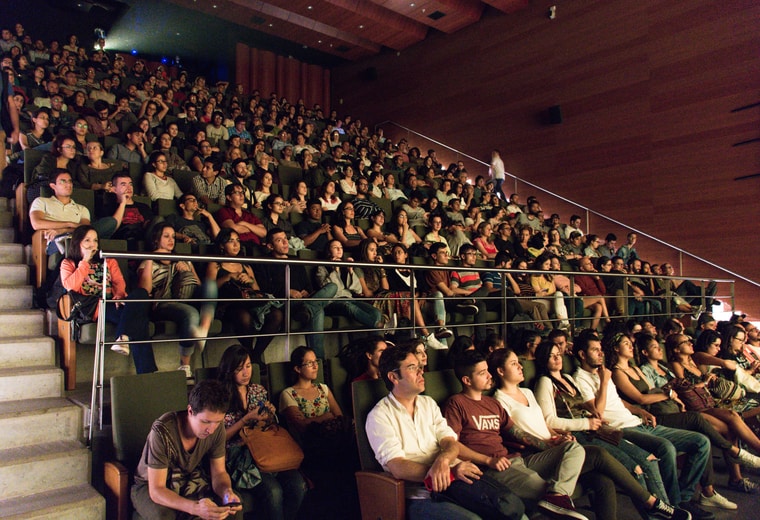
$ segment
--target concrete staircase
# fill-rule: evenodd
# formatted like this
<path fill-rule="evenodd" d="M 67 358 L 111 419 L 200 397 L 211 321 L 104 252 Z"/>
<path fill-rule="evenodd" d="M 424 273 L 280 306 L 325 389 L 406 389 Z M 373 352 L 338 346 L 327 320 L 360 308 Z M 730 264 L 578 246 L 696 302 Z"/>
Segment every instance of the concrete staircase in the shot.
<path fill-rule="evenodd" d="M 7 200 L 0 197 L 0 519 L 59 519 L 84 520 L 105 518 L 105 499 L 90 485 L 92 457 L 83 440 L 83 410 L 63 396 L 63 371 L 56 366 L 55 341 L 44 334 L 44 313 L 32 309 L 32 288 L 29 284 L 31 270 L 25 261 L 23 245 L 13 243 L 12 219 Z"/>

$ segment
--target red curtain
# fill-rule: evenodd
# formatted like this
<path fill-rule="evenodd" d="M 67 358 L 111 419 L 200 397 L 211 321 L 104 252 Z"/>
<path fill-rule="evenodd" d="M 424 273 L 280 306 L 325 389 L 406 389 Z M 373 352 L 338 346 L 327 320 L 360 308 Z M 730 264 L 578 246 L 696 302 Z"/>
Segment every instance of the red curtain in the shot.
<path fill-rule="evenodd" d="M 250 47 L 239 42 L 236 46 L 236 56 L 235 71 L 238 84 L 242 83 L 246 93 L 258 88 L 263 98 L 268 98 L 272 92 L 277 93 L 278 97 L 285 97 L 292 105 L 302 98 L 308 108 L 318 103 L 326 112 L 329 112 L 330 88 L 330 71 L 320 66 L 309 64 L 271 52 Z"/>

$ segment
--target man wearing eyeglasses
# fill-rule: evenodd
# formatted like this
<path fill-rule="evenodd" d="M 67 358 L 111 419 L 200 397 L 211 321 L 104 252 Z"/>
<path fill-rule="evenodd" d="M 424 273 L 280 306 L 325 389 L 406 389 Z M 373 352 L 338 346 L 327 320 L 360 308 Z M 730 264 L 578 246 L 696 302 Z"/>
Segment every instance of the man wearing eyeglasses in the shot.
<path fill-rule="evenodd" d="M 519 519 L 524 517 L 524 506 L 519 498 L 506 488 L 488 479 L 481 479 L 483 473 L 474 463 L 458 460 L 459 446 L 455 432 L 448 425 L 435 401 L 431 397 L 420 395 L 425 389 L 423 369 L 410 346 L 401 345 L 396 348 L 385 349 L 380 358 L 379 371 L 390 393 L 375 405 L 367 417 L 366 428 L 368 439 L 377 460 L 383 468 L 396 478 L 405 480 L 406 512 L 409 519 L 445 518 L 455 520 L 473 520 L 477 518 L 494 518 Z"/>

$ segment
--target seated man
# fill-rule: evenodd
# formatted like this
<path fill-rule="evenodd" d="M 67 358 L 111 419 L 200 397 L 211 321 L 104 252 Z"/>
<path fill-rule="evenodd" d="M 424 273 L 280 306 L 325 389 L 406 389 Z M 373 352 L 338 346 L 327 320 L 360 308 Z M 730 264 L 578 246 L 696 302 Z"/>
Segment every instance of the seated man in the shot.
<path fill-rule="evenodd" d="M 321 203 L 318 198 L 308 200 L 304 219 L 295 226 L 296 235 L 301 238 L 308 249 L 319 252 L 323 252 L 332 238 L 331 227 L 329 223 L 323 222 L 322 215 L 323 212 Z"/>
<path fill-rule="evenodd" d="M 261 245 L 261 238 L 266 237 L 266 229 L 257 217 L 242 208 L 244 201 L 244 193 L 242 187 L 232 184 L 228 184 L 224 190 L 226 201 L 226 205 L 214 215 L 221 228 L 230 228 L 237 232 L 242 243 L 245 244 L 247 249 Z"/>
<path fill-rule="evenodd" d="M 484 286 L 479 272 L 467 270 L 475 266 L 478 252 L 476 247 L 471 244 L 464 244 L 460 249 L 460 256 L 461 268 L 451 273 L 450 289 L 454 294 L 468 297 L 467 303 L 455 305 L 454 310 L 467 314 L 472 312 L 472 302 L 477 310 L 476 319 L 475 335 L 477 342 L 482 342 L 486 336 L 486 310 L 487 302 L 485 298 L 489 296 L 489 292 Z"/>
<path fill-rule="evenodd" d="M 318 357 L 324 359 L 324 310 L 336 293 L 338 287 L 330 282 L 316 292 L 303 265 L 295 263 L 289 263 L 289 271 L 291 310 L 291 315 L 306 323 L 306 331 L 317 333 L 306 335 L 307 346 L 313 350 Z M 289 245 L 286 233 L 281 228 L 271 228 L 266 235 L 266 247 L 273 258 L 282 259 L 283 263 L 263 263 L 254 265 L 254 274 L 262 292 L 272 294 L 278 298 L 285 298 L 286 262 L 288 258 Z"/>
<path fill-rule="evenodd" d="M 505 487 L 487 478 L 474 463 L 458 460 L 460 446 L 455 433 L 447 424 L 434 400 L 430 397 L 421 395 L 425 388 L 423 369 L 413 351 L 407 345 L 384 350 L 379 363 L 380 374 L 391 393 L 375 405 L 366 420 L 366 429 L 369 442 L 380 465 L 396 478 L 405 480 L 406 506 L 407 517 L 411 520 L 432 518 L 460 519 L 495 518 L 524 519 L 524 506 L 519 498 Z"/>
<path fill-rule="evenodd" d="M 148 435 L 135 475 L 135 482 L 131 491 L 131 498 L 135 509 L 143 518 L 160 519 L 184 518 L 183 512 L 192 517 L 213 518 L 243 517 L 240 500 L 233 490 L 230 477 L 225 469 L 225 430 L 223 423 L 225 414 L 229 407 L 230 395 L 219 381 L 207 380 L 197 384 L 190 393 L 187 411 L 167 412 L 154 422 Z M 222 504 L 217 506 L 215 499 Z"/>
<path fill-rule="evenodd" d="M 175 236 L 176 240 L 191 244 L 193 251 L 198 252 L 198 245 L 210 245 L 219 233 L 220 228 L 215 219 L 208 210 L 199 205 L 197 197 L 190 193 L 185 193 L 177 200 L 178 214 L 167 215 L 166 222 L 173 226 L 176 232 Z"/>
<path fill-rule="evenodd" d="M 73 190 L 73 181 L 70 173 L 66 169 L 58 168 L 51 173 L 49 185 L 54 193 L 51 197 L 36 197 L 30 206 L 29 215 L 32 228 L 36 231 L 43 230 L 48 245 L 47 254 L 51 255 L 59 251 L 54 238 L 71 232 L 80 225 L 90 224 L 90 213 L 86 207 L 76 203 L 71 197 Z M 59 250 L 63 255 L 63 245 Z"/>
<path fill-rule="evenodd" d="M 192 193 L 203 203 L 208 205 L 213 203 L 223 205 L 225 202 L 225 187 L 231 183 L 229 181 L 219 176 L 220 170 L 220 166 L 213 156 L 203 158 L 201 173 L 192 178 Z"/>
<path fill-rule="evenodd" d="M 353 200 L 355 219 L 364 218 L 369 219 L 373 215 L 382 210 L 377 204 L 369 200 L 369 181 L 361 177 L 356 183 L 357 194 Z"/>
<path fill-rule="evenodd" d="M 524 457 L 517 453 L 511 455 L 502 443 L 502 435 L 522 443 L 530 434 L 518 428 L 498 401 L 494 398 L 483 394 L 492 388 L 493 382 L 485 358 L 478 351 L 467 351 L 453 361 L 456 375 L 463 385 L 462 392 L 449 398 L 444 408 L 444 415 L 449 425 L 459 437 L 461 458 L 474 462 L 484 469 L 484 474 L 512 490 L 523 500 L 537 501 L 538 509 L 552 517 L 573 518 L 582 520 L 587 518 L 576 511 L 571 498 L 584 462 L 585 455 L 583 447 L 575 442 L 567 442 L 562 438 L 545 441 L 533 437 L 528 444 L 545 448 L 538 452 Z"/>
<path fill-rule="evenodd" d="M 372 336 L 362 339 L 363 347 L 363 359 L 359 359 L 366 362 L 366 370 L 351 381 L 375 380 L 380 378 L 380 372 L 379 365 L 381 354 L 389 347 L 385 340 L 379 336 Z"/>
<path fill-rule="evenodd" d="M 123 143 L 118 143 L 114 145 L 107 151 L 107 159 L 118 159 L 130 163 L 147 164 L 149 157 L 145 149 L 145 145 L 144 132 L 139 126 L 133 125 L 126 131 L 126 141 Z"/>
<path fill-rule="evenodd" d="M 112 196 L 108 197 L 102 209 L 103 218 L 112 217 L 115 221 L 115 230 L 110 238 L 127 240 L 130 252 L 137 249 L 137 242 L 145 239 L 146 232 L 154 216 L 148 204 L 133 201 L 134 188 L 132 179 L 128 173 L 121 171 L 112 176 Z"/>
<path fill-rule="evenodd" d="M 709 440 L 702 434 L 658 425 L 656 419 L 652 414 L 621 399 L 611 378 L 611 371 L 604 366 L 604 357 L 600 340 L 594 335 L 585 331 L 574 340 L 575 354 L 581 365 L 573 375 L 580 393 L 588 408 L 612 427 L 623 431 L 623 437 L 657 457 L 663 481 L 670 503 L 688 511 L 695 520 L 704 520 L 714 518 L 713 514 L 703 509 L 693 500 L 697 485 L 705 471 L 712 472 L 711 449 Z M 676 454 L 680 451 L 686 453 L 686 461 L 679 478 L 676 462 Z"/>

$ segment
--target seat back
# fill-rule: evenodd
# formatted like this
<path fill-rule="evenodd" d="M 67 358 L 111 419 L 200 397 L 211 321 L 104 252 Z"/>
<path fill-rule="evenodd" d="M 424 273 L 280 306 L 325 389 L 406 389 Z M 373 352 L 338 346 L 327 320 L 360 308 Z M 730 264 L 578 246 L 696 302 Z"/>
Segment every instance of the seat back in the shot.
<path fill-rule="evenodd" d="M 378 402 L 389 393 L 382 379 L 356 381 L 351 384 L 352 394 L 352 405 L 355 422 L 356 437 L 359 454 L 360 467 L 364 471 L 383 471 L 376 459 L 367 437 L 366 428 L 366 420 L 368 415 L 377 402 Z"/>
<path fill-rule="evenodd" d="M 289 362 L 276 362 L 267 365 L 269 384 L 269 391 L 270 399 L 274 404 L 279 404 L 279 394 L 292 383 L 291 371 Z M 324 366 L 323 361 L 319 358 L 319 368 L 316 383 L 320 384 L 325 382 L 324 375 Z"/>
<path fill-rule="evenodd" d="M 433 398 L 441 408 L 449 397 L 462 391 L 462 384 L 457 378 L 453 369 L 447 369 L 432 372 L 427 372 L 424 374 L 425 384 L 424 394 Z"/>
<path fill-rule="evenodd" d="M 111 408 L 114 446 L 116 459 L 120 461 L 131 471 L 135 469 L 153 422 L 166 412 L 185 410 L 188 402 L 186 376 L 182 371 L 169 371 L 146 374 L 111 377 Z"/>
<path fill-rule="evenodd" d="M 350 384 L 348 371 L 342 364 L 340 357 L 334 357 L 326 360 L 327 383 L 331 390 L 338 404 L 345 415 L 352 415 L 352 411 L 350 408 Z"/>

